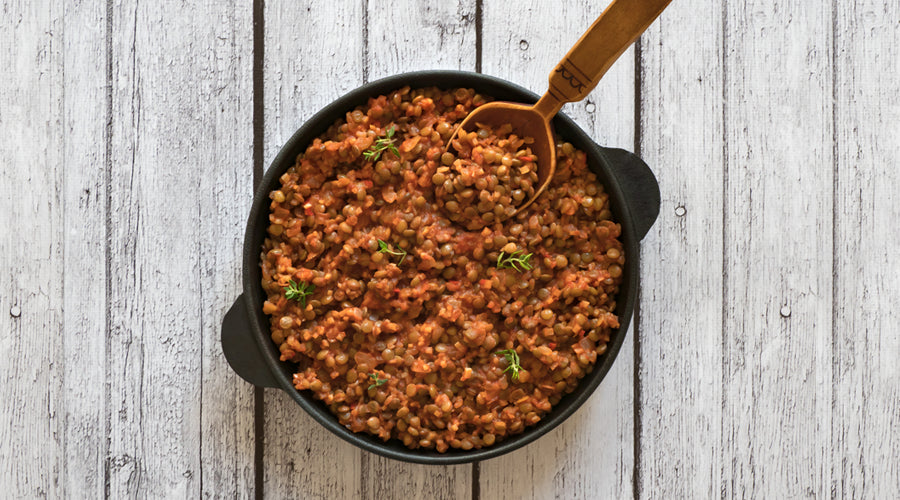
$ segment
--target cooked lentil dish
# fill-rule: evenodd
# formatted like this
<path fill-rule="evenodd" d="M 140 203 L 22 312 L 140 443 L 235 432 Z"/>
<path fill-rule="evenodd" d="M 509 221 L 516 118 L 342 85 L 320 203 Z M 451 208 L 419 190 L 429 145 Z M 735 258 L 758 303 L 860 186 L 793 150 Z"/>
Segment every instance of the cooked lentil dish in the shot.
<path fill-rule="evenodd" d="M 261 254 L 262 284 L 267 296 L 262 310 L 271 317 L 271 338 L 279 347 L 282 360 L 296 363 L 294 386 L 322 400 L 348 429 L 400 440 L 410 448 L 467 450 L 491 445 L 536 423 L 591 370 L 620 323 L 613 312 L 625 261 L 618 224 L 612 220 L 607 194 L 587 165 L 586 155 L 568 143 L 559 143 L 557 173 L 543 196 L 513 218 L 499 217 L 528 197 L 536 168 L 526 138 L 518 138 L 506 127 L 461 133 L 453 154 L 445 156 L 446 143 L 458 123 L 473 109 L 489 100 L 470 89 L 403 88 L 354 109 L 313 142 L 280 179 L 282 188 L 271 192 L 270 224 Z M 481 217 L 482 229 L 467 229 L 467 217 Z M 464 216 L 453 223 L 447 213 Z"/>
<path fill-rule="evenodd" d="M 533 138 L 527 137 L 520 138 L 513 134 L 511 124 L 503 125 L 496 133 L 489 126 L 478 124 L 478 130 L 470 132 L 460 131 L 458 137 L 452 141 L 453 150 L 458 153 L 444 152 L 441 156 L 441 163 L 432 179 L 435 189 L 437 204 L 443 205 L 444 211 L 449 219 L 471 230 L 480 229 L 498 220 L 502 220 L 512 216 L 518 207 L 533 197 L 538 181 L 536 158 L 528 146 L 534 142 Z"/>

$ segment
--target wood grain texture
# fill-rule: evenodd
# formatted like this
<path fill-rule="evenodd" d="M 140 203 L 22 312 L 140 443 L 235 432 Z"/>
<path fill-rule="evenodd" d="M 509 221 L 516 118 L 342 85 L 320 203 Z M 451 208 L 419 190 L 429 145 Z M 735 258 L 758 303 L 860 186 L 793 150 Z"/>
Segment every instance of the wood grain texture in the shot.
<path fill-rule="evenodd" d="M 640 498 L 711 498 L 720 496 L 722 457 L 722 400 L 723 208 L 724 143 L 723 130 L 723 1 L 677 0 L 644 35 L 641 45 L 640 152 L 657 176 L 663 198 L 659 219 L 643 242 L 639 331 L 639 443 L 636 487 Z"/>
<path fill-rule="evenodd" d="M 267 168 L 286 140 L 313 114 L 341 95 L 363 83 L 363 27 L 364 13 L 362 1 L 325 3 L 324 2 L 265 2 L 264 97 L 264 161 Z M 359 498 L 362 494 L 361 451 L 332 434 L 305 413 L 287 394 L 275 389 L 266 389 L 264 399 L 264 494 L 266 498 L 317 498 L 325 500 Z"/>
<path fill-rule="evenodd" d="M 455 0 L 436 2 L 429 0 L 403 0 L 387 4 L 375 1 L 367 1 L 367 79 L 371 81 L 403 72 L 433 69 L 448 69 L 474 71 L 476 63 L 476 0 Z"/>
<path fill-rule="evenodd" d="M 765 498 L 809 496 L 824 497 L 830 493 L 832 380 L 832 227 L 833 220 L 832 25 L 830 2 L 750 0 L 725 4 L 725 133 L 726 143 L 724 259 L 725 299 L 722 339 L 724 377 L 722 435 L 723 495 Z"/>
<path fill-rule="evenodd" d="M 99 0 L 65 5 L 61 38 L 64 42 L 64 87 L 62 134 L 64 138 L 64 188 L 61 207 L 64 211 L 64 262 L 63 273 L 64 291 L 62 336 L 64 369 L 58 423 L 64 427 L 63 496 L 89 498 L 104 497 L 108 431 L 107 412 L 106 362 L 108 355 L 106 339 L 107 299 L 107 258 L 108 164 L 108 101 L 107 4 Z"/>
<path fill-rule="evenodd" d="M 321 499 L 322 500 L 363 498 L 362 485 L 361 450 L 333 435 L 300 408 L 292 398 L 281 390 L 267 389 L 265 393 L 265 411 L 264 498 L 283 498 Z"/>
<path fill-rule="evenodd" d="M 366 75 L 369 81 L 405 72 L 430 69 L 449 69 L 474 71 L 476 62 L 475 0 L 466 0 L 435 2 L 428 0 L 394 0 L 389 4 L 367 1 L 367 46 Z M 472 465 L 444 466 L 426 466 L 387 459 L 374 454 L 362 452 L 362 487 L 367 499 L 462 499 L 470 498 L 472 493 Z"/>
<path fill-rule="evenodd" d="M 520 450 L 482 463 L 480 469 L 480 487 L 482 498 L 621 498 L 630 495 L 633 466 L 633 346 L 630 331 L 613 367 L 591 399 L 568 420 L 548 435 Z M 609 2 L 570 1 L 559 3 L 532 1 L 522 2 L 516 6 L 515 22 L 510 23 L 511 14 L 508 2 L 484 0 L 482 71 L 527 87 L 540 94 L 548 88 L 548 75 L 572 45 L 602 12 Z M 561 111 L 572 118 L 600 144 L 634 150 L 634 49 L 630 48 L 619 60 L 585 101 L 567 105 Z"/>
<path fill-rule="evenodd" d="M 855 2 L 836 2 L 835 110 L 836 128 L 835 240 L 834 411 L 832 425 L 833 457 L 829 483 L 833 494 L 849 498 L 900 498 L 900 332 L 900 285 L 896 279 L 900 274 L 900 232 L 895 229 L 900 214 L 900 200 L 895 193 L 900 180 L 897 168 L 900 156 L 900 5 L 891 0 L 863 0 Z"/>
<path fill-rule="evenodd" d="M 109 218 L 110 238 L 108 373 L 109 453 L 107 494 L 112 497 L 155 496 L 170 498 L 253 496 L 252 389 L 226 370 L 218 340 L 220 318 L 238 292 L 239 240 L 251 190 L 252 158 L 249 41 L 249 6 L 211 1 L 184 6 L 131 1 L 114 4 L 112 10 L 112 133 Z"/>
<path fill-rule="evenodd" d="M 0 170 L 3 180 L 0 184 L 0 227 L 4 228 L 0 242 L 0 384 L 0 450 L 0 491 L 13 497 L 59 497 L 64 494 L 63 467 L 65 459 L 62 395 L 60 380 L 66 371 L 62 336 L 64 291 L 64 152 L 62 110 L 64 83 L 61 2 L 42 5 L 24 1 L 3 2 L 0 26 L 3 42 L 0 46 L 0 65 L 5 73 L 0 83 Z"/>
<path fill-rule="evenodd" d="M 242 289 L 241 275 L 244 229 L 252 198 L 253 174 L 252 166 L 253 150 L 252 5 L 245 1 L 210 1 L 203 5 L 194 22 L 204 29 L 192 29 L 193 37 L 188 39 L 197 59 L 188 71 L 192 76 L 184 91 L 196 101 L 191 107 L 194 143 L 185 162 L 185 168 L 198 168 L 197 184 L 188 187 L 194 192 L 194 212 L 190 216 L 198 226 L 200 239 L 197 243 L 200 295 L 195 298 L 201 323 L 200 416 L 200 475 L 201 497 L 206 498 L 253 498 L 255 493 L 254 474 L 254 389 L 233 372 L 225 359 L 220 346 L 220 327 L 223 316 Z"/>

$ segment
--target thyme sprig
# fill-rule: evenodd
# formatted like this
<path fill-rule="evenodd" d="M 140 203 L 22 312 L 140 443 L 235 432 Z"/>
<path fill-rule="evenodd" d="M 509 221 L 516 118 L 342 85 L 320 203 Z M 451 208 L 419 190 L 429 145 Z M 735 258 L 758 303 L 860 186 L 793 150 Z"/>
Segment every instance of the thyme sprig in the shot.
<path fill-rule="evenodd" d="M 533 254 L 530 253 L 522 255 L 524 251 L 517 250 L 511 254 L 507 254 L 501 251 L 498 257 L 496 265 L 498 269 L 512 268 L 520 272 L 533 269 L 529 261 Z"/>
<path fill-rule="evenodd" d="M 407 254 L 407 252 L 401 248 L 398 250 L 394 250 L 391 245 L 380 239 L 378 239 L 378 252 L 392 255 L 401 257 L 397 265 L 401 265 Z"/>
<path fill-rule="evenodd" d="M 507 349 L 505 350 L 497 351 L 496 354 L 502 354 L 506 358 L 507 364 L 507 368 L 501 373 L 511 372 L 511 379 L 514 381 L 518 381 L 519 377 L 519 373 L 522 368 L 520 364 L 520 357 L 514 349 Z"/>
<path fill-rule="evenodd" d="M 285 296 L 287 299 L 299 301 L 304 308 L 306 305 L 306 297 L 312 294 L 315 289 L 315 285 L 303 283 L 303 282 L 298 283 L 291 279 L 289 286 L 285 287 Z"/>
<path fill-rule="evenodd" d="M 384 151 L 388 150 L 395 154 L 399 158 L 400 154 L 398 149 L 394 143 L 395 141 L 394 136 L 397 129 L 392 125 L 386 132 L 386 136 L 378 139 L 365 151 L 363 153 L 364 159 L 374 162 L 378 161 Z"/>
<path fill-rule="evenodd" d="M 372 373 L 368 376 L 373 379 L 374 382 L 368 386 L 368 390 L 370 390 L 385 384 L 388 380 L 387 378 L 381 379 L 380 379 L 378 375 L 374 373 Z"/>

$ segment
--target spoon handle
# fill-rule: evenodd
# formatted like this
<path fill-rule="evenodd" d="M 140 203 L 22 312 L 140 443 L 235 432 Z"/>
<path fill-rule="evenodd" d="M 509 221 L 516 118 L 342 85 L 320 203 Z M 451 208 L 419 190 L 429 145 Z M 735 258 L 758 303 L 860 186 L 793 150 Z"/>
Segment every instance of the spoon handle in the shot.
<path fill-rule="evenodd" d="M 672 0 L 614 0 L 575 44 L 550 75 L 548 91 L 535 108 L 548 119 L 558 112 L 563 103 L 581 101 L 594 89 L 600 80 L 618 58 L 653 22 Z"/>

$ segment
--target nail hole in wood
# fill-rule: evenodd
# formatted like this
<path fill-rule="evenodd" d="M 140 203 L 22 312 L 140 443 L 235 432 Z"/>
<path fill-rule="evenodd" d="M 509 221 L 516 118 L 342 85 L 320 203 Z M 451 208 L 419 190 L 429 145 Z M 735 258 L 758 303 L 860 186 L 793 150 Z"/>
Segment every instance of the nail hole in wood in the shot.
<path fill-rule="evenodd" d="M 780 314 L 783 318 L 787 318 L 791 316 L 791 310 L 789 306 L 787 305 L 783 305 L 780 310 Z"/>
<path fill-rule="evenodd" d="M 19 306 L 12 306 L 10 310 L 10 315 L 17 318 L 21 316 L 21 310 Z"/>
<path fill-rule="evenodd" d="M 686 208 L 683 206 L 679 206 L 675 208 L 675 212 L 676 216 L 681 217 L 685 215 L 686 213 Z"/>
<path fill-rule="evenodd" d="M 595 103 L 589 100 L 588 99 L 585 103 L 585 110 L 589 113 L 594 113 L 596 109 L 596 107 Z"/>
<path fill-rule="evenodd" d="M 520 50 L 524 51 L 528 49 L 529 48 L 529 44 L 526 40 L 522 39 L 524 40 L 520 40 L 519 44 Z"/>

